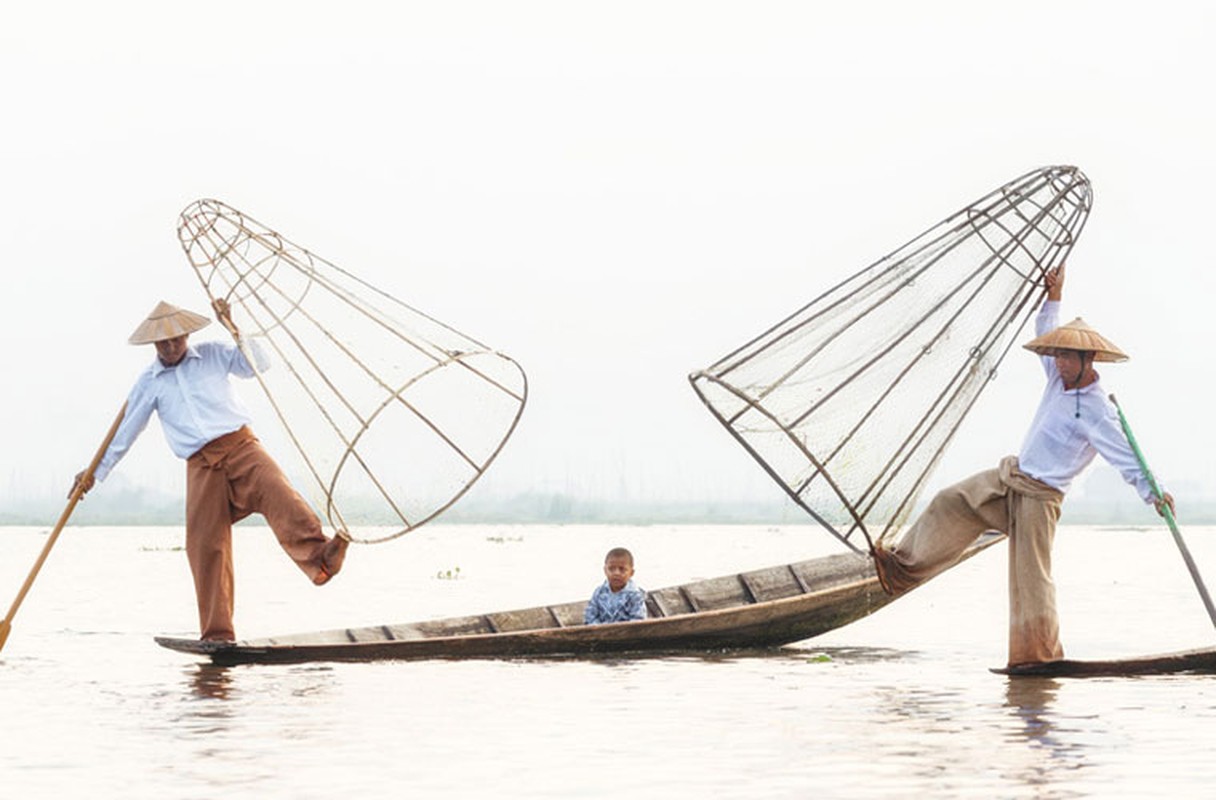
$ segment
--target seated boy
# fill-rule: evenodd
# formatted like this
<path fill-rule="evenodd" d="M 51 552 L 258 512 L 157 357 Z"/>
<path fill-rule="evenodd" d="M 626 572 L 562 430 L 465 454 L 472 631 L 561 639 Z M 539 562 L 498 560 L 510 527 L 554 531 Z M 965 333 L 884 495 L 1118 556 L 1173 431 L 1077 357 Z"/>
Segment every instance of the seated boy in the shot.
<path fill-rule="evenodd" d="M 584 620 L 588 625 L 646 619 L 645 591 L 633 584 L 634 567 L 632 554 L 626 548 L 614 548 L 607 553 L 603 568 L 606 579 L 594 592 L 585 609 Z"/>

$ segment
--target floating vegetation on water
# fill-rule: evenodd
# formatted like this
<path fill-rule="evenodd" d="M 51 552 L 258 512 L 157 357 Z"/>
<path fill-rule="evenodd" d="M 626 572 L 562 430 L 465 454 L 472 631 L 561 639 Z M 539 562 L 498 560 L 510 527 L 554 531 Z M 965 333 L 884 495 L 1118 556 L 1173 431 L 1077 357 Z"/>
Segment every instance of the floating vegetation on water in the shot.
<path fill-rule="evenodd" d="M 831 663 L 833 660 L 831 656 L 825 653 L 818 653 L 807 658 L 807 663 Z"/>
<path fill-rule="evenodd" d="M 460 577 L 460 567 L 458 566 L 447 570 L 439 570 L 436 575 L 436 578 L 442 580 L 458 580 Z"/>

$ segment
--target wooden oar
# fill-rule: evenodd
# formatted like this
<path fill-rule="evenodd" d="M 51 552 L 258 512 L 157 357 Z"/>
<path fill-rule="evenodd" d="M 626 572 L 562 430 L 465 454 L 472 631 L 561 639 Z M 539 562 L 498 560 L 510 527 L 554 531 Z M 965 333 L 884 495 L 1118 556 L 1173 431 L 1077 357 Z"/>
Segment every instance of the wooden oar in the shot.
<path fill-rule="evenodd" d="M 1138 445 L 1124 414 L 1115 397 L 1112 393 L 1109 398 L 1116 407 L 1122 427 L 1143 472 L 1154 494 L 1160 503 L 1162 515 L 1165 519 L 1184 560 L 1214 626 L 1216 626 L 1216 609 L 1189 551 L 1175 522 L 1172 510 L 1164 501 L 1164 494 L 1155 479 Z"/>
<path fill-rule="evenodd" d="M 125 415 L 126 407 L 125 402 L 88 467 L 70 493 L 68 502 L 39 556 L 12 604 L 5 618 L 0 624 L 0 650 L 2 650 L 10 632 L 12 620 L 56 541 L 61 531 L 66 524 L 75 507 L 84 494 L 82 487 L 92 476 L 114 437 Z"/>

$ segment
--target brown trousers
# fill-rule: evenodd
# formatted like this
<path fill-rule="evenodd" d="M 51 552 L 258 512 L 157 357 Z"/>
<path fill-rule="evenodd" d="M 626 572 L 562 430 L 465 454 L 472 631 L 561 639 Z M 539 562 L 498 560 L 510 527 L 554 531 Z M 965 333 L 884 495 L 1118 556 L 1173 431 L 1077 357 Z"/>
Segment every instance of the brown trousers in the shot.
<path fill-rule="evenodd" d="M 987 530 L 996 530 L 1009 535 L 1009 593 L 1010 609 L 1008 661 L 1009 665 L 1063 659 L 1051 566 L 1051 551 L 1063 496 L 1059 491 L 1019 472 L 1016 457 L 1008 456 L 997 469 L 984 471 L 939 492 L 885 560 L 888 581 L 896 592 L 905 591 L 954 564 L 968 546 Z"/>
<path fill-rule="evenodd" d="M 317 517 L 247 426 L 215 439 L 187 459 L 186 551 L 194 579 L 202 639 L 234 639 L 234 578 L 232 554 L 232 524 L 256 512 L 263 515 L 285 551 L 311 579 L 319 573 L 321 553 L 326 540 Z"/>

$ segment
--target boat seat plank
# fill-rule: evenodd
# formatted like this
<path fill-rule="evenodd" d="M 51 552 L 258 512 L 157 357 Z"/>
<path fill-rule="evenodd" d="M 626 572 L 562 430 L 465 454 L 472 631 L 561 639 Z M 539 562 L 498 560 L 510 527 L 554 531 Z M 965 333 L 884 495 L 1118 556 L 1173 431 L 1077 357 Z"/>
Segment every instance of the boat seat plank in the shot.
<path fill-rule="evenodd" d="M 648 600 L 652 600 L 654 608 L 659 612 L 656 616 L 667 617 L 695 612 L 681 586 L 672 586 L 649 592 Z"/>
<path fill-rule="evenodd" d="M 460 617 L 415 623 L 415 626 L 423 638 L 486 634 L 493 633 L 490 623 L 484 615 Z"/>
<path fill-rule="evenodd" d="M 549 606 L 560 627 L 569 627 L 584 624 L 585 602 L 578 601 Z"/>
<path fill-rule="evenodd" d="M 801 593 L 810 593 L 810 588 L 800 574 L 794 569 L 793 565 L 786 565 L 785 568 L 800 589 Z"/>
<path fill-rule="evenodd" d="M 349 641 L 353 643 L 364 642 L 373 642 L 384 641 L 392 638 L 385 635 L 385 626 L 374 626 L 376 627 L 353 628 L 346 631 Z"/>
<path fill-rule="evenodd" d="M 391 640 L 396 641 L 412 641 L 427 638 L 416 623 L 404 623 L 393 625 L 384 626 L 388 629 L 388 635 Z"/>
<path fill-rule="evenodd" d="M 790 569 L 788 565 L 769 568 L 743 573 L 739 576 L 750 592 L 754 602 L 764 602 L 796 596 L 807 593 L 804 585 L 799 582 L 797 574 Z"/>
<path fill-rule="evenodd" d="M 847 553 L 824 558 L 800 562 L 789 566 L 812 591 L 819 591 L 874 577 L 873 563 L 868 556 L 857 554 Z"/>
<path fill-rule="evenodd" d="M 497 632 L 504 632 L 541 629 L 559 627 L 558 623 L 548 606 L 494 613 L 486 615 Z"/>
<path fill-rule="evenodd" d="M 700 581 L 680 587 L 685 591 L 694 610 L 698 611 L 714 610 L 749 605 L 751 601 L 739 579 L 738 574 Z"/>
<path fill-rule="evenodd" d="M 646 604 L 649 618 L 662 618 L 670 615 L 664 606 L 660 594 L 656 592 L 648 592 L 646 596 Z"/>
<path fill-rule="evenodd" d="M 746 574 L 741 573 L 737 576 L 745 597 L 748 603 L 753 604 L 756 602 L 756 594 L 753 589 Z"/>

